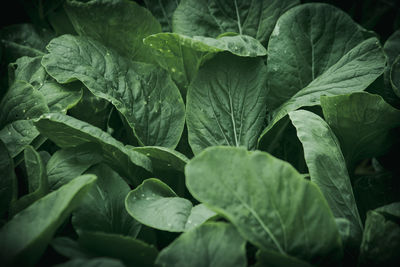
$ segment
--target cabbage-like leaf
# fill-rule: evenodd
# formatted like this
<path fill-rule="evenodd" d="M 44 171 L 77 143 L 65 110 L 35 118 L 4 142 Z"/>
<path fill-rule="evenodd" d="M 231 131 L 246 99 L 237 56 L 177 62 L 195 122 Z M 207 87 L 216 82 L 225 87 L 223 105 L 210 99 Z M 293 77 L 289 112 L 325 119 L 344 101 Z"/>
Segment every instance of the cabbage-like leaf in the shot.
<path fill-rule="evenodd" d="M 395 134 L 390 130 L 400 125 L 400 110 L 394 108 L 383 100 L 381 96 L 369 94 L 364 92 L 328 97 L 321 97 L 321 105 L 325 119 L 332 129 L 339 141 L 345 158 L 351 172 L 353 172 L 356 164 L 361 160 L 376 156 L 380 156 L 388 150 L 395 140 Z"/>
<path fill-rule="evenodd" d="M 221 34 L 227 32 L 234 32 L 251 36 L 266 44 L 278 18 L 286 11 L 295 5 L 299 4 L 299 0 L 261 0 L 257 1 L 237 0 L 225 0 L 221 1 L 211 0 L 182 0 L 175 11 L 173 17 L 173 31 L 182 34 L 192 36 L 201 36 L 216 37 Z"/>
<path fill-rule="evenodd" d="M 38 130 L 61 148 L 75 147 L 84 144 L 90 143 L 96 145 L 101 152 L 104 161 L 117 171 L 132 184 L 139 184 L 140 179 L 137 173 L 143 170 L 152 171 L 152 165 L 150 159 L 144 155 L 126 148 L 123 144 L 115 139 L 107 133 L 98 128 L 69 116 L 58 113 L 50 113 L 43 116 L 34 123 Z"/>
<path fill-rule="evenodd" d="M 162 28 L 163 32 L 172 32 L 172 16 L 180 1 L 181 0 L 144 0 L 144 2 L 146 6 L 156 18 L 160 23 Z"/>
<path fill-rule="evenodd" d="M 199 36 L 191 37 L 175 33 L 159 33 L 145 37 L 144 43 L 150 47 L 155 55 L 155 59 L 161 67 L 169 71 L 172 77 L 177 83 L 184 94 L 186 93 L 186 88 L 195 77 L 199 68 L 203 62 L 211 57 L 215 53 L 224 51 L 228 51 L 239 56 L 248 56 L 253 57 L 266 55 L 266 49 L 255 39 L 249 36 L 233 34 L 220 37 L 216 39 L 207 37 Z"/>
<path fill-rule="evenodd" d="M 268 58 L 267 62 L 269 95 L 268 100 L 268 108 L 271 113 L 271 120 L 259 139 L 259 147 L 263 148 L 269 141 L 266 135 L 276 123 L 290 112 L 302 107 L 319 105 L 321 95 L 338 95 L 365 90 L 375 79 L 383 73 L 386 60 L 382 49 L 377 38 L 371 38 L 364 41 L 360 28 L 351 19 L 348 15 L 336 8 L 326 4 L 314 3 L 301 5 L 290 10 L 280 17 L 271 36 L 268 48 Z"/>
<path fill-rule="evenodd" d="M 24 209 L 30 205 L 37 200 L 43 197 L 48 193 L 49 189 L 47 174 L 45 165 L 39 153 L 31 146 L 27 146 L 24 151 L 24 157 L 25 167 L 27 171 L 28 185 L 28 189 L 29 193 L 23 196 L 16 201 L 12 203 L 10 211 L 11 214 L 15 214 Z"/>
<path fill-rule="evenodd" d="M 0 255 L 3 264 L 7 266 L 11 265 L 20 266 L 33 266 L 41 256 L 55 232 L 70 214 L 79 204 L 97 178 L 93 175 L 84 175 L 76 178 L 69 183 L 39 200 L 35 202 L 27 208 L 16 215 L 0 229 L 0 238 L 2 241 L 0 244 Z"/>
<path fill-rule="evenodd" d="M 297 131 L 297 135 L 303 145 L 304 155 L 308 168 L 311 181 L 318 185 L 329 205 L 335 218 L 346 218 L 351 224 L 351 232 L 355 239 L 354 244 L 358 247 L 362 235 L 363 227 L 355 200 L 349 175 L 347 170 L 346 163 L 340 148 L 339 142 L 333 132 L 325 121 L 317 115 L 311 112 L 303 110 L 299 110 L 288 113 L 290 118 Z"/>
<path fill-rule="evenodd" d="M 205 150 L 187 164 L 185 170 L 187 187 L 195 198 L 231 222 L 245 239 L 263 250 L 273 250 L 283 255 L 290 255 L 313 264 L 326 265 L 335 264 L 342 257 L 342 249 L 339 235 L 334 218 L 326 201 L 321 192 L 316 185 L 306 180 L 288 163 L 280 160 L 264 152 L 254 151 L 248 151 L 244 148 L 222 147 L 212 147 Z"/>
<path fill-rule="evenodd" d="M 98 42 L 86 37 L 79 37 L 68 35 L 64 35 L 51 41 L 47 48 L 50 53 L 44 56 L 42 62 L 49 74 L 62 84 L 78 79 L 96 96 L 111 102 L 126 120 L 141 145 L 155 145 L 175 148 L 183 131 L 184 121 L 184 105 L 178 89 L 166 71 L 156 66 L 144 63 L 130 61 L 104 46 Z"/>
<path fill-rule="evenodd" d="M 244 58 L 226 54 L 220 54 L 209 61 L 200 69 L 198 75 L 188 89 L 186 117 L 187 121 L 189 143 L 195 155 L 208 146 L 220 145 L 239 146 L 244 146 L 250 149 L 254 149 L 264 121 L 266 114 L 265 106 L 266 102 L 267 91 L 265 83 L 266 79 L 266 68 L 261 58 Z"/>
<path fill-rule="evenodd" d="M 125 208 L 125 196 L 130 192 L 130 187 L 118 174 L 105 164 L 100 164 L 90 168 L 86 172 L 86 174 L 93 174 L 97 176 L 97 181 L 88 193 L 87 197 L 84 198 L 79 208 L 73 212 L 72 221 L 74 228 L 78 230 L 95 231 L 136 237 L 139 231 L 141 225 L 130 217 Z"/>
<path fill-rule="evenodd" d="M 143 224 L 156 229 L 173 232 L 178 232 L 187 231 L 201 224 L 216 214 L 214 212 L 208 209 L 202 204 L 195 206 L 187 199 L 178 197 L 174 191 L 169 186 L 157 179 L 153 178 L 146 180 L 139 186 L 133 190 L 127 195 L 125 203 L 128 213 L 134 218 Z"/>
<path fill-rule="evenodd" d="M 89 143 L 74 147 L 70 147 L 58 150 L 53 154 L 47 163 L 46 166 L 48 181 L 50 190 L 55 190 L 67 183 L 75 177 L 81 175 L 88 169 L 95 164 L 100 163 L 103 159 L 101 153 L 101 149 L 99 149 L 97 145 Z"/>
<path fill-rule="evenodd" d="M 65 9 L 77 33 L 82 36 L 89 36 L 101 42 L 106 46 L 114 49 L 124 56 L 135 61 L 152 62 L 152 58 L 148 48 L 144 45 L 142 40 L 149 35 L 160 32 L 161 28 L 159 23 L 146 8 L 142 7 L 133 1 L 123 0 L 96 0 L 90 1 L 68 0 L 65 5 Z"/>
<path fill-rule="evenodd" d="M 79 236 L 78 241 L 79 245 L 91 253 L 100 257 L 108 257 L 121 260 L 126 266 L 134 266 L 153 267 L 158 253 L 157 249 L 153 246 L 133 237 L 107 233 L 87 231 L 78 231 Z"/>
<path fill-rule="evenodd" d="M 164 267 L 183 267 L 190 263 L 190 266 L 197 267 L 205 266 L 216 267 L 227 267 L 234 266 L 236 267 L 247 266 L 245 247 L 245 241 L 238 233 L 232 225 L 225 223 L 219 222 L 217 223 L 206 223 L 188 232 L 184 233 L 175 240 L 167 247 L 161 251 L 156 260 L 156 265 Z"/>
<path fill-rule="evenodd" d="M 400 202 L 396 202 L 373 210 L 368 211 L 363 238 L 360 249 L 360 255 L 359 266 L 397 266 L 400 260 L 400 256 L 398 252 L 400 248 L 400 226 L 399 222 L 400 218 Z"/>

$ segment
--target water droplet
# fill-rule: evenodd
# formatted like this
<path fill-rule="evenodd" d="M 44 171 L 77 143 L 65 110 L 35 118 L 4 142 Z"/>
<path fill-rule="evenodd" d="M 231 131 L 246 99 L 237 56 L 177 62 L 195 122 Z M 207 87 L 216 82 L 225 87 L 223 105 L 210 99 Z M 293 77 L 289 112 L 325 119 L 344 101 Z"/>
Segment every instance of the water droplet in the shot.
<path fill-rule="evenodd" d="M 150 153 L 146 153 L 146 156 L 150 156 Z"/>
<path fill-rule="evenodd" d="M 106 56 L 110 56 L 110 53 L 108 52 L 107 51 Z"/>
<path fill-rule="evenodd" d="M 22 112 L 25 113 L 26 111 L 24 108 Z"/>
<path fill-rule="evenodd" d="M 173 72 L 176 72 L 176 69 L 175 68 L 171 68 L 172 73 Z"/>
<path fill-rule="evenodd" d="M 11 135 L 11 132 L 8 132 L 8 135 Z"/>
<path fill-rule="evenodd" d="M 193 222 L 190 220 L 188 220 L 188 224 L 191 224 Z"/>
<path fill-rule="evenodd" d="M 169 227 L 173 225 L 170 223 L 168 223 L 167 226 L 169 226 Z"/>
<path fill-rule="evenodd" d="M 29 118 L 31 117 L 27 117 L 27 120 L 31 119 Z"/>
<path fill-rule="evenodd" d="M 167 166 L 170 167 L 171 167 L 171 164 L 168 163 Z"/>
<path fill-rule="evenodd" d="M 144 105 L 148 104 L 147 103 L 147 101 L 143 101 Z"/>
<path fill-rule="evenodd" d="M 145 200 L 150 200 L 150 197 L 146 197 Z"/>
<path fill-rule="evenodd" d="M 141 197 L 145 197 L 145 195 L 143 194 L 141 194 Z"/>
<path fill-rule="evenodd" d="M 152 47 L 153 45 L 154 44 L 150 43 L 149 46 Z"/>

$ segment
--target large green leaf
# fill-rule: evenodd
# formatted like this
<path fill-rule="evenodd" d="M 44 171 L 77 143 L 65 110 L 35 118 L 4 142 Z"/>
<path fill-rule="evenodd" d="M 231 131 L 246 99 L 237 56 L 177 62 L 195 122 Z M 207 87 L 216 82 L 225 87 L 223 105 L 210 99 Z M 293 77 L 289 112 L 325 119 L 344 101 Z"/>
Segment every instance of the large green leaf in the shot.
<path fill-rule="evenodd" d="M 399 222 L 400 218 L 400 203 L 398 202 L 393 203 L 368 212 L 362 243 L 360 249 L 360 266 L 397 266 L 400 261 L 400 257 L 399 253 L 400 247 L 400 226 Z"/>
<path fill-rule="evenodd" d="M 273 250 L 285 255 L 296 257 L 313 264 L 328 265 L 337 263 L 342 254 L 340 238 L 333 216 L 327 203 L 322 194 L 316 185 L 304 179 L 291 165 L 264 152 L 250 152 L 243 148 L 221 147 L 213 147 L 207 149 L 188 163 L 185 169 L 187 187 L 194 197 L 233 223 L 244 238 L 263 250 Z"/>
<path fill-rule="evenodd" d="M 308 168 L 311 180 L 319 187 L 326 199 L 332 211 L 333 215 L 337 218 L 344 218 L 350 221 L 352 227 L 350 232 L 354 237 L 355 246 L 358 246 L 362 235 L 363 227 L 355 200 L 349 175 L 347 169 L 345 160 L 341 151 L 339 143 L 333 132 L 325 121 L 320 117 L 311 112 L 303 110 L 299 110 L 288 113 L 290 118 L 297 131 L 297 135 L 302 143 L 304 151 L 304 155 Z"/>
<path fill-rule="evenodd" d="M 380 75 L 383 71 L 385 63 L 385 59 L 378 41 L 374 37 L 363 42 L 355 47 L 346 54 L 335 64 L 294 95 L 280 106 L 274 110 L 272 118 L 268 126 L 263 132 L 258 143 L 264 142 L 263 137 L 277 122 L 288 114 L 288 112 L 293 111 L 301 107 L 320 105 L 320 96 L 330 96 L 339 95 L 362 91 Z"/>
<path fill-rule="evenodd" d="M 50 190 L 55 190 L 67 183 L 74 178 L 84 173 L 88 169 L 92 166 L 102 161 L 102 152 L 96 144 L 88 143 L 74 147 L 70 147 L 58 150 L 52 155 L 46 166 L 48 181 Z"/>
<path fill-rule="evenodd" d="M 34 123 L 40 132 L 51 140 L 61 148 L 75 147 L 82 144 L 91 143 L 97 146 L 103 156 L 103 160 L 117 171 L 132 184 L 139 184 L 141 178 L 138 177 L 138 172 L 142 171 L 143 169 L 151 172 L 152 166 L 150 159 L 144 155 L 127 148 L 120 142 L 115 139 L 107 133 L 98 128 L 69 116 L 58 113 L 51 113 L 43 116 Z"/>
<path fill-rule="evenodd" d="M 74 259 L 78 258 L 81 259 L 88 259 L 93 257 L 96 256 L 92 254 L 85 249 L 79 246 L 79 245 L 78 241 L 67 237 L 58 236 L 52 240 L 50 245 L 51 245 L 54 250 L 59 254 L 67 258 Z"/>
<path fill-rule="evenodd" d="M 24 151 L 24 160 L 27 173 L 28 183 L 28 189 L 29 193 L 23 196 L 12 204 L 10 213 L 15 214 L 24 209 L 30 205 L 37 200 L 43 197 L 48 193 L 49 189 L 47 174 L 45 165 L 39 153 L 31 146 L 27 146 Z"/>
<path fill-rule="evenodd" d="M 160 23 L 164 32 L 171 32 L 172 30 L 172 16 L 180 1 L 181 0 L 144 0 L 144 2 L 146 6 L 157 19 Z"/>
<path fill-rule="evenodd" d="M 86 37 L 77 37 L 69 35 L 64 35 L 51 41 L 47 48 L 50 53 L 44 56 L 42 62 L 48 73 L 61 83 L 67 83 L 76 79 L 80 80 L 95 96 L 105 99 L 113 104 L 126 120 L 141 145 L 156 145 L 174 148 L 178 143 L 183 130 L 184 122 L 184 105 L 178 89 L 175 85 L 166 71 L 153 65 L 130 61 L 99 43 Z"/>
<path fill-rule="evenodd" d="M 87 175 L 78 177 L 59 189 L 47 195 L 16 215 L 0 229 L 0 238 L 2 241 L 0 244 L 0 255 L 3 264 L 7 266 L 11 265 L 20 266 L 33 266 L 43 253 L 56 230 L 79 204 L 96 179 L 95 175 Z"/>
<path fill-rule="evenodd" d="M 220 54 L 205 64 L 199 71 L 197 76 L 189 88 L 187 98 L 187 125 L 190 145 L 195 155 L 208 146 L 219 145 L 244 146 L 250 149 L 254 149 L 264 121 L 266 113 L 265 107 L 267 90 L 265 84 L 266 79 L 265 66 L 263 62 L 260 58 L 242 58 L 227 54 Z"/>
<path fill-rule="evenodd" d="M 158 179 L 153 178 L 146 180 L 139 186 L 127 195 L 125 203 L 128 213 L 134 218 L 143 224 L 163 231 L 178 232 L 187 231 L 201 224 L 216 214 L 201 204 L 193 207 L 193 204 L 187 199 L 178 197 L 174 191 L 167 185 Z"/>
<path fill-rule="evenodd" d="M 173 31 L 182 34 L 192 36 L 201 36 L 216 37 L 221 34 L 227 32 L 234 32 L 251 36 L 266 44 L 278 18 L 287 10 L 299 3 L 299 0 L 263 0 L 257 1 L 237 0 L 231 1 L 225 0 L 221 1 L 211 0 L 213 1 L 201 0 L 182 0 L 180 3 L 173 16 Z"/>
<path fill-rule="evenodd" d="M 17 191 L 15 193 L 16 186 L 15 188 L 16 179 L 14 171 L 14 166 L 13 161 L 8 152 L 7 148 L 0 139 L 0 218 L 2 218 L 4 214 L 8 211 L 10 203 L 16 198 Z"/>
<path fill-rule="evenodd" d="M 320 104 L 320 96 L 327 95 L 338 95 L 365 90 L 375 79 L 383 73 L 386 60 L 382 49 L 377 38 L 371 38 L 363 41 L 362 33 L 357 24 L 352 21 L 348 15 L 329 5 L 313 3 L 299 6 L 292 9 L 280 17 L 271 36 L 268 48 L 268 58 L 267 62 L 269 95 L 268 100 L 268 108 L 273 114 L 268 126 L 264 131 L 259 141 L 261 147 L 265 141 L 263 137 L 273 126 L 289 112 L 305 106 L 314 106 Z"/>
<path fill-rule="evenodd" d="M 158 253 L 157 249 L 153 246 L 146 243 L 138 239 L 134 239 L 133 237 L 106 233 L 86 231 L 78 231 L 79 237 L 78 241 L 80 246 L 86 249 L 93 254 L 103 257 L 108 257 L 121 260 L 126 266 L 131 267 L 140 266 L 147 267 L 153 266 Z"/>
<path fill-rule="evenodd" d="M 330 97 L 321 97 L 321 104 L 324 116 L 326 120 L 339 140 L 344 155 L 350 171 L 354 171 L 355 165 L 361 160 L 376 156 L 380 156 L 390 148 L 393 143 L 395 136 L 392 136 L 391 129 L 400 125 L 400 111 L 394 108 L 383 100 L 379 95 L 374 95 L 361 92 L 348 95 L 342 95 Z"/>
<path fill-rule="evenodd" d="M 140 229 L 140 224 L 129 216 L 125 208 L 125 196 L 129 193 L 130 189 L 129 185 L 115 172 L 103 163 L 90 168 L 86 173 L 96 175 L 98 179 L 95 184 L 88 193 L 87 197 L 84 198 L 79 208 L 73 212 L 72 223 L 75 229 L 90 231 L 95 231 L 136 237 Z"/>
<path fill-rule="evenodd" d="M 268 46 L 268 57 L 267 61 L 268 79 L 268 85 L 270 89 L 268 101 L 269 109 L 274 109 L 290 99 L 301 90 L 306 87 L 314 80 L 325 73 L 352 49 L 364 40 L 361 32 L 357 24 L 345 13 L 339 9 L 330 5 L 319 3 L 301 5 L 292 9 L 280 17 L 271 36 Z M 355 71 L 351 72 L 346 75 L 353 78 Z M 334 80 L 337 82 L 343 80 L 344 76 Z M 352 66 L 353 71 L 356 66 Z M 330 78 L 329 75 L 324 78 Z"/>
<path fill-rule="evenodd" d="M 169 71 L 172 77 L 180 87 L 183 93 L 186 93 L 186 88 L 195 77 L 200 66 L 204 61 L 212 56 L 212 54 L 223 51 L 228 51 L 239 56 L 248 56 L 253 57 L 266 55 L 266 49 L 255 39 L 249 36 L 232 34 L 215 39 L 207 37 L 199 36 L 191 37 L 175 33 L 159 33 L 145 37 L 144 43 L 150 47 L 155 55 L 155 59 L 161 67 Z"/>
<path fill-rule="evenodd" d="M 229 267 L 233 266 L 238 267 L 243 266 L 247 266 L 245 246 L 245 240 L 239 234 L 232 225 L 225 223 L 219 222 L 217 223 L 206 223 L 188 232 L 184 233 L 175 240 L 167 247 L 161 251 L 156 260 L 156 265 L 164 267 L 182 267 L 187 266 L 190 262 L 190 266 L 197 267 L 207 266 L 212 267 Z"/>
<path fill-rule="evenodd" d="M 68 0 L 65 6 L 68 15 L 76 31 L 79 35 L 92 37 L 107 46 L 114 49 L 124 56 L 137 61 L 151 62 L 152 60 L 147 47 L 143 45 L 143 39 L 147 36 L 161 31 L 161 27 L 157 20 L 152 16 L 150 12 L 133 1 L 123 0 L 96 0 L 90 1 Z"/>

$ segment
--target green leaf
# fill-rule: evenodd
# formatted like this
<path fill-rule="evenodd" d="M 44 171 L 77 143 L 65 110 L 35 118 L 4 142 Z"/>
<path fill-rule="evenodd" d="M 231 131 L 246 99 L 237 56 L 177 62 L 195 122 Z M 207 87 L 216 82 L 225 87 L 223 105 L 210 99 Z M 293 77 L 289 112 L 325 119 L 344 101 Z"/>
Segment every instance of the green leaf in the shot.
<path fill-rule="evenodd" d="M 51 113 L 43 116 L 39 119 L 35 120 L 35 125 L 42 134 L 47 137 L 57 145 L 62 148 L 75 147 L 83 144 L 90 143 L 97 146 L 100 150 L 103 157 L 104 162 L 108 164 L 117 171 L 132 184 L 136 185 L 140 183 L 138 173 L 144 170 L 152 171 L 151 160 L 144 155 L 127 148 L 120 142 L 115 139 L 107 133 L 98 128 L 69 116 L 58 113 Z"/>
<path fill-rule="evenodd" d="M 121 260 L 126 266 L 141 266 L 146 267 L 154 266 L 154 261 L 158 253 L 157 249 L 151 245 L 149 245 L 142 241 L 132 237 L 98 232 L 78 231 L 79 237 L 78 241 L 80 246 L 99 256 L 113 258 Z"/>
<path fill-rule="evenodd" d="M 55 190 L 67 183 L 74 178 L 84 173 L 88 169 L 95 164 L 99 163 L 103 160 L 101 148 L 100 150 L 97 144 L 87 143 L 74 147 L 70 147 L 58 150 L 52 155 L 46 166 L 49 185 L 50 190 Z"/>
<path fill-rule="evenodd" d="M 269 94 L 268 103 L 271 111 L 292 98 L 297 93 L 323 74 L 340 61 L 343 57 L 364 40 L 358 25 L 346 13 L 335 7 L 327 4 L 317 3 L 311 3 L 295 7 L 280 17 L 271 36 L 268 46 L 268 57 L 267 62 Z M 362 75 L 364 73 L 355 73 L 356 65 L 350 65 L 351 69 L 345 70 L 352 72 L 344 73 L 337 73 L 338 77 L 331 77 L 332 73 L 328 76 L 324 75 L 326 82 L 336 82 Z M 342 67 L 353 62 L 348 60 L 337 66 Z M 354 53 L 360 55 L 359 47 Z M 351 60 L 358 60 L 357 56 Z M 384 64 L 382 59 L 381 69 Z"/>
<path fill-rule="evenodd" d="M 0 229 L 0 238 L 2 241 L 0 244 L 0 254 L 3 264 L 7 265 L 24 266 L 33 266 L 43 253 L 56 230 L 79 204 L 96 179 L 95 175 L 87 175 L 78 177 L 62 187 L 39 200 L 35 202 L 27 208 L 16 215 Z"/>
<path fill-rule="evenodd" d="M 2 28 L 0 35 L 0 40 L 4 47 L 5 52 L 3 53 L 5 57 L 4 61 L 8 63 L 13 62 L 17 59 L 23 56 L 29 56 L 33 57 L 43 55 L 45 51 L 45 47 L 50 40 L 54 37 L 53 33 L 46 29 L 37 29 L 31 24 L 17 24 Z"/>
<path fill-rule="evenodd" d="M 51 41 L 47 48 L 50 53 L 44 56 L 42 62 L 49 74 L 61 83 L 67 83 L 76 79 L 80 80 L 95 96 L 102 98 L 112 103 L 115 107 L 124 117 L 141 145 L 155 145 L 175 148 L 178 143 L 183 130 L 184 122 L 184 105 L 178 89 L 173 82 L 167 72 L 153 65 L 130 61 L 95 41 L 85 37 L 77 37 L 69 35 L 64 35 Z"/>
<path fill-rule="evenodd" d="M 163 32 L 172 32 L 172 16 L 180 1 L 181 0 L 166 0 L 162 1 L 158 0 L 144 0 L 144 2 L 146 6 L 156 18 L 160 23 L 162 28 Z"/>
<path fill-rule="evenodd" d="M 125 267 L 125 265 L 120 261 L 115 259 L 109 258 L 94 258 L 92 259 L 74 259 L 64 263 L 60 264 L 54 265 L 54 267 Z"/>
<path fill-rule="evenodd" d="M 174 169 L 178 171 L 183 172 L 184 171 L 184 167 L 189 160 L 185 155 L 175 150 L 163 147 L 150 146 L 142 147 L 134 147 L 126 146 L 137 152 L 144 154 L 152 160 L 153 166 L 156 169 L 163 170 L 167 170 Z"/>
<path fill-rule="evenodd" d="M 300 2 L 296 0 L 269 0 L 253 1 L 239 0 L 229 1 L 225 0 L 221 1 L 211 0 L 213 1 L 201 0 L 182 0 L 173 15 L 173 31 L 182 34 L 190 36 L 201 36 L 216 37 L 221 34 L 227 32 L 234 32 L 251 36 L 266 44 L 278 18 L 286 11 Z"/>
<path fill-rule="evenodd" d="M 14 163 L 7 150 L 7 148 L 0 139 L 0 218 L 2 218 L 4 214 L 8 211 L 10 203 L 16 198 L 17 191 L 15 193 L 16 188 L 15 183 L 16 183 L 16 179 L 14 171 Z"/>
<path fill-rule="evenodd" d="M 360 249 L 360 256 L 359 260 L 360 266 L 397 266 L 400 260 L 400 256 L 398 252 L 400 248 L 400 227 L 399 223 L 400 217 L 400 202 L 396 202 L 391 204 L 368 212 L 362 243 Z"/>
<path fill-rule="evenodd" d="M 263 250 L 273 250 L 285 255 L 290 255 L 314 264 L 327 265 L 336 263 L 342 256 L 340 237 L 333 216 L 327 203 L 322 194 L 316 185 L 304 179 L 291 165 L 272 156 L 267 153 L 257 151 L 251 152 L 243 148 L 221 147 L 213 147 L 207 149 L 190 161 L 186 166 L 185 170 L 187 187 L 195 198 L 233 223 L 244 238 Z"/>
<path fill-rule="evenodd" d="M 195 155 L 206 147 L 216 145 L 244 146 L 250 149 L 254 149 L 264 121 L 266 113 L 265 107 L 267 90 L 265 84 L 266 79 L 265 66 L 261 58 L 242 58 L 227 54 L 222 54 L 217 56 L 205 64 L 200 70 L 196 78 L 190 86 L 187 97 L 187 122 L 189 143 Z"/>
<path fill-rule="evenodd" d="M 153 62 L 147 47 L 143 45 L 143 39 L 147 36 L 161 31 L 161 27 L 158 21 L 152 16 L 150 12 L 133 1 L 123 0 L 101 0 L 87 1 L 67 0 L 65 7 L 66 11 L 76 31 L 79 35 L 92 37 L 105 45 L 118 51 L 123 56 L 136 61 Z"/>
<path fill-rule="evenodd" d="M 395 60 L 400 54 L 400 30 L 398 30 L 394 32 L 386 41 L 383 48 L 388 58 L 388 66 L 391 67 Z"/>
<path fill-rule="evenodd" d="M 126 208 L 129 214 L 138 221 L 147 226 L 161 230 L 173 232 L 180 232 L 187 231 L 201 224 L 216 214 L 214 212 L 209 210 L 201 204 L 193 207 L 193 205 L 189 200 L 178 197 L 174 191 L 169 186 L 158 179 L 153 178 L 146 180 L 139 186 L 128 194 L 125 201 Z"/>
<path fill-rule="evenodd" d="M 346 163 L 340 148 L 339 142 L 333 132 L 325 121 L 317 115 L 311 112 L 303 110 L 299 110 L 288 113 L 290 118 L 297 131 L 297 135 L 303 145 L 304 155 L 308 168 L 311 180 L 314 183 L 320 188 L 330 207 L 335 218 L 345 218 L 351 223 L 352 231 L 355 238 L 355 246 L 358 246 L 362 235 L 363 227 L 355 200 L 349 175 L 346 167 Z"/>
<path fill-rule="evenodd" d="M 277 122 L 288 114 L 288 112 L 293 111 L 301 107 L 320 105 L 320 96 L 330 96 L 339 95 L 362 91 L 380 75 L 383 71 L 385 60 L 382 50 L 377 39 L 371 38 L 361 43 L 351 50 L 332 66 L 322 74 L 315 79 L 304 88 L 299 91 L 275 110 L 273 113 L 273 117 L 268 126 L 263 132 L 258 143 L 264 142 L 263 137 Z"/>
<path fill-rule="evenodd" d="M 82 92 L 81 85 L 75 83 L 70 85 L 60 85 L 52 78 L 47 74 L 45 69 L 41 64 L 42 56 L 32 58 L 28 57 L 21 57 L 16 62 L 9 65 L 9 71 L 10 83 L 20 80 L 25 81 L 32 85 L 34 89 L 38 90 L 43 95 L 51 112 L 65 112 L 77 104 L 82 96 Z"/>
<path fill-rule="evenodd" d="M 343 95 L 330 97 L 321 97 L 321 104 L 324 116 L 327 122 L 339 140 L 343 153 L 349 167 L 350 173 L 354 170 L 356 164 L 361 160 L 376 156 L 380 156 L 390 148 L 393 143 L 395 136 L 390 130 L 400 125 L 400 111 L 394 108 L 383 100 L 379 95 L 374 95 L 361 92 L 347 95 Z"/>
<path fill-rule="evenodd" d="M 140 229 L 140 224 L 130 217 L 125 208 L 125 196 L 129 193 L 130 189 L 129 185 L 115 172 L 111 168 L 104 164 L 100 164 L 92 167 L 86 171 L 86 174 L 93 174 L 98 177 L 97 181 L 88 193 L 87 197 L 84 198 L 79 208 L 73 212 L 72 223 L 76 230 L 81 230 L 102 232 L 136 237 Z"/>
<path fill-rule="evenodd" d="M 12 203 L 10 212 L 12 215 L 16 214 L 30 205 L 37 200 L 45 196 L 49 191 L 48 179 L 47 177 L 46 168 L 41 157 L 37 151 L 31 146 L 27 146 L 24 151 L 24 156 L 25 166 L 27 171 L 28 183 L 28 189 L 29 193 L 23 196 L 15 202 Z"/>
<path fill-rule="evenodd" d="M 214 54 L 218 52 L 227 51 L 239 56 L 248 56 L 253 57 L 266 55 L 266 49 L 255 39 L 249 36 L 242 35 L 224 36 L 216 39 L 207 37 L 199 36 L 191 37 L 175 33 L 158 33 L 144 38 L 144 44 L 148 45 L 155 56 L 155 60 L 158 62 L 160 66 L 169 71 L 170 75 L 177 83 L 183 92 L 186 93 L 186 88 L 195 77 L 199 68 L 202 63 Z"/>
<path fill-rule="evenodd" d="M 168 246 L 161 251 L 156 260 L 156 265 L 164 267 L 183 267 L 189 264 L 194 267 L 207 266 L 214 267 L 247 266 L 245 246 L 245 240 L 239 234 L 232 225 L 220 222 L 206 223 L 196 228 L 181 235 Z"/>

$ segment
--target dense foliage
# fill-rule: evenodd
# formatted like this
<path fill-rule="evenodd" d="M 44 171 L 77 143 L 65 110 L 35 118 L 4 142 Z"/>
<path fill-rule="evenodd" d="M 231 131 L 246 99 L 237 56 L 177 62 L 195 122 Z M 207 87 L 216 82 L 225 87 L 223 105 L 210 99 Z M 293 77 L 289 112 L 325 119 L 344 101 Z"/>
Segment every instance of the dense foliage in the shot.
<path fill-rule="evenodd" d="M 362 25 L 355 22 L 350 14 L 332 5 L 324 3 L 302 3 L 298 0 L 163 0 L 146 0 L 140 3 L 128 0 L 22 1 L 33 23 L 11 25 L 1 28 L 0 158 L 0 265 L 5 266 L 228 266 L 398 266 L 400 258 L 400 173 L 398 164 L 400 139 L 400 30 L 391 32 L 389 39 L 371 30 L 371 21 Z"/>

